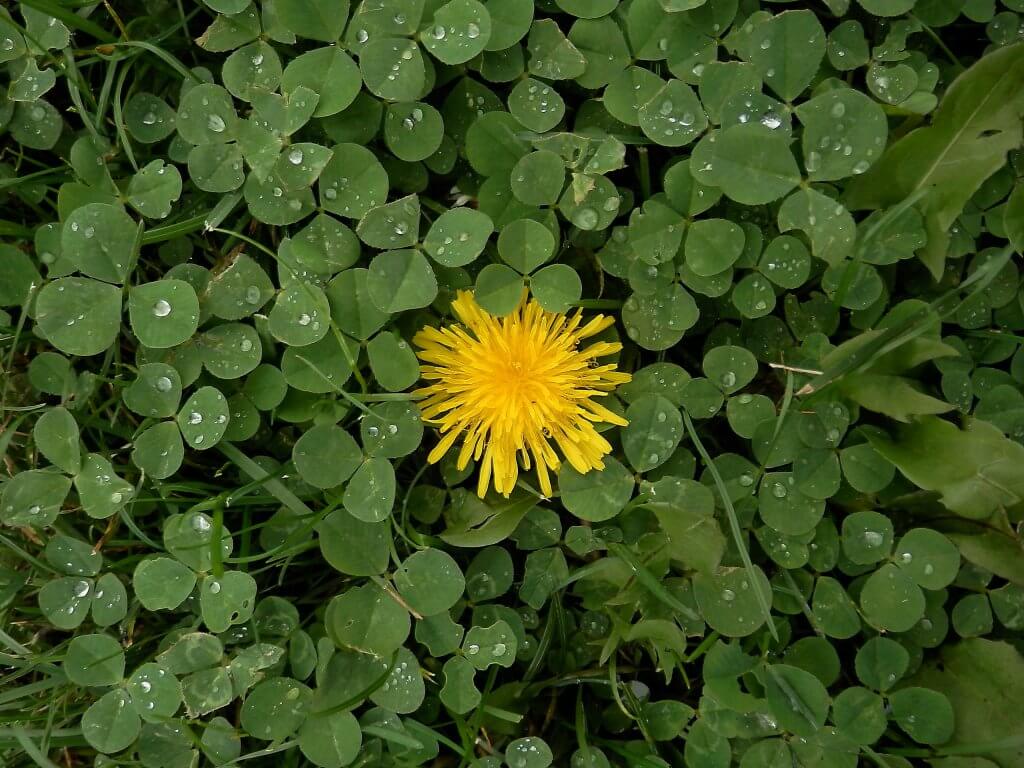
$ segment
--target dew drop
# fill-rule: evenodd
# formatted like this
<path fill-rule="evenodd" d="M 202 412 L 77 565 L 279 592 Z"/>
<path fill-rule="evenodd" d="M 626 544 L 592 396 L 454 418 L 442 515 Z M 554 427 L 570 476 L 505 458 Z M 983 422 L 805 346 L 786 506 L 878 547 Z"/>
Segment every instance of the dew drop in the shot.
<path fill-rule="evenodd" d="M 154 305 L 152 311 L 154 316 L 159 317 L 165 317 L 169 315 L 171 311 L 171 305 L 165 299 L 159 299 Z"/>
<path fill-rule="evenodd" d="M 582 207 L 573 213 L 573 223 L 580 229 L 587 230 L 591 230 L 595 228 L 598 222 L 598 213 L 591 208 L 587 207 Z"/>
<path fill-rule="evenodd" d="M 884 540 L 883 534 L 879 532 L 870 530 L 865 532 L 861 535 L 865 544 L 872 548 L 881 546 Z"/>

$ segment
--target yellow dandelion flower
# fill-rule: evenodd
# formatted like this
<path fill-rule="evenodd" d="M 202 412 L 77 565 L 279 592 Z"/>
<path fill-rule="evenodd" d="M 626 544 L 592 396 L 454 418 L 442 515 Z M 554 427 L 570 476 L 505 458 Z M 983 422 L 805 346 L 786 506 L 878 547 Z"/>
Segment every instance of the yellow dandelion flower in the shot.
<path fill-rule="evenodd" d="M 546 311 L 525 293 L 517 309 L 503 319 L 493 316 L 478 305 L 470 291 L 459 291 L 452 307 L 460 323 L 441 328 L 425 327 L 414 336 L 426 385 L 417 391 L 424 420 L 437 426 L 442 437 L 427 459 L 437 463 L 461 437 L 457 466 L 463 470 L 471 458 L 481 463 L 476 494 L 483 497 L 492 481 L 495 490 L 507 497 L 516 485 L 520 460 L 525 471 L 535 466 L 542 494 L 552 495 L 550 472 L 560 467 L 559 453 L 580 473 L 603 468 L 603 458 L 612 448 L 593 426 L 601 421 L 623 426 L 628 422 L 596 401 L 632 378 L 628 373 L 617 371 L 614 364 L 599 365 L 598 358 L 619 352 L 622 344 L 598 341 L 582 349 L 579 343 L 614 324 L 614 317 L 597 316 L 584 323 L 580 311 L 570 316 Z"/>

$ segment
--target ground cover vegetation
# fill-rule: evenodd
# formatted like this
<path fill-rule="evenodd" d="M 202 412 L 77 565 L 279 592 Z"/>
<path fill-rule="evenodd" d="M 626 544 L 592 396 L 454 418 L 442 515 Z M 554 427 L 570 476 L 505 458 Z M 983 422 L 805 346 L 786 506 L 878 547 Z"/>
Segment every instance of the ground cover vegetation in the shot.
<path fill-rule="evenodd" d="M 1024 242 L 1024 2 L 1016 0 L 259 0 L 25 0 L 0 6 L 0 762 L 9 766 L 311 766 L 811 768 L 1018 768 L 1024 765 L 1024 555 L 1024 294 L 1019 273 Z"/>

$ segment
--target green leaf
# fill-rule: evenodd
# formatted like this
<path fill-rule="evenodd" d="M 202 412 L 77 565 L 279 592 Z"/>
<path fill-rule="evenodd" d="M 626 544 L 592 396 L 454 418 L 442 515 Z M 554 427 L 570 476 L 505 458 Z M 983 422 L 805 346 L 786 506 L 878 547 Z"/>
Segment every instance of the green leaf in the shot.
<path fill-rule="evenodd" d="M 189 153 L 188 158 L 189 177 L 203 191 L 217 193 L 226 193 L 241 187 L 245 179 L 242 167 L 243 156 L 238 144 L 211 144 L 194 147 Z"/>
<path fill-rule="evenodd" d="M 370 458 L 360 465 L 351 478 L 345 490 L 343 501 L 346 510 L 354 517 L 367 523 L 376 523 L 388 520 L 394 505 L 396 493 L 396 479 L 392 464 L 384 458 Z"/>
<path fill-rule="evenodd" d="M 918 743 L 931 744 L 941 744 L 947 742 L 953 734 L 954 726 L 954 712 L 949 700 L 940 692 L 924 688 L 908 687 L 894 692 L 889 699 L 893 717 L 899 726 Z"/>
<path fill-rule="evenodd" d="M 439 549 L 427 548 L 416 552 L 404 560 L 394 575 L 395 584 L 401 594 L 411 607 L 422 615 L 433 615 L 449 609 L 459 600 L 466 586 L 466 581 L 460 568 L 451 556 Z"/>
<path fill-rule="evenodd" d="M 694 148 L 690 170 L 699 183 L 711 186 L 720 187 L 726 196 L 737 202 L 747 205 L 761 205 L 781 198 L 798 184 L 800 175 L 787 138 L 759 123 L 748 123 L 727 128 L 715 134 L 708 134 Z"/>
<path fill-rule="evenodd" d="M 708 126 L 708 120 L 700 101 L 690 86 L 678 80 L 672 79 L 667 82 L 640 107 L 638 117 L 640 126 L 645 135 L 657 144 L 669 147 L 678 147 L 686 145 L 702 134 Z"/>
<path fill-rule="evenodd" d="M 627 335 L 645 349 L 659 351 L 673 347 L 698 320 L 700 312 L 691 294 L 681 286 L 672 284 L 656 290 L 652 295 L 632 295 L 623 305 L 622 318 Z"/>
<path fill-rule="evenodd" d="M 409 195 L 396 201 L 375 207 L 367 212 L 360 220 L 356 231 L 361 240 L 372 247 L 382 249 L 392 249 L 407 248 L 416 244 L 419 232 L 420 203 L 417 195 Z"/>
<path fill-rule="evenodd" d="M 577 272 L 567 264 L 551 264 L 540 269 L 530 277 L 530 290 L 537 301 L 547 312 L 566 313 L 582 297 L 582 282 Z"/>
<path fill-rule="evenodd" d="M 349 218 L 362 218 L 370 209 L 381 205 L 386 199 L 389 186 L 388 174 L 372 152 L 367 148 L 353 144 L 340 144 L 333 148 L 334 154 L 320 175 L 319 186 L 321 203 L 327 211 Z"/>
<path fill-rule="evenodd" d="M 702 616 L 712 628 L 727 637 L 744 637 L 752 634 L 765 623 L 765 615 L 756 596 L 759 590 L 764 594 L 770 594 L 770 587 L 767 579 L 760 568 L 755 564 L 750 572 L 744 568 L 723 568 L 715 573 L 696 573 L 693 578 L 694 594 Z M 751 574 L 760 583 L 756 585 L 750 583 Z"/>
<path fill-rule="evenodd" d="M 517 200 L 527 205 L 551 205 L 557 201 L 565 184 L 565 167 L 562 158 L 555 153 L 547 150 L 539 150 L 522 156 L 512 169 L 510 180 L 511 189 Z M 509 224 L 501 232 L 507 231 Z"/>
<path fill-rule="evenodd" d="M 1017 505 L 1024 496 L 1021 475 L 1016 469 L 1024 459 L 1024 447 L 1008 439 L 995 427 L 981 420 L 972 420 L 963 432 L 953 424 L 935 417 L 923 417 L 899 430 L 895 439 L 869 434 L 869 441 L 880 454 L 895 465 L 911 482 L 923 489 L 939 493 L 944 507 L 966 518 L 985 519 L 1000 507 Z"/>
<path fill-rule="evenodd" d="M 419 47 L 415 42 L 404 38 L 374 37 L 361 49 L 359 57 L 359 65 L 364 84 L 373 95 L 388 101 L 413 101 L 421 96 L 426 80 L 424 60 Z"/>
<path fill-rule="evenodd" d="M 438 290 L 437 282 L 433 269 L 420 251 L 411 249 L 386 251 L 374 257 L 370 264 L 366 280 L 367 294 L 380 310 L 391 313 L 428 306 L 436 298 Z"/>
<path fill-rule="evenodd" d="M 247 733 L 255 738 L 270 741 L 281 741 L 296 732 L 304 721 L 312 699 L 312 691 L 305 685 L 289 678 L 275 677 L 259 683 L 247 696 L 241 710 L 240 723 Z"/>
<path fill-rule="evenodd" d="M 223 632 L 229 629 L 232 625 L 243 624 L 251 618 L 255 603 L 257 584 L 251 575 L 240 571 L 225 571 L 220 577 L 209 576 L 201 581 L 199 590 L 200 606 L 203 621 L 211 632 Z"/>
<path fill-rule="evenodd" d="M 198 145 L 229 142 L 235 138 L 238 127 L 238 119 L 230 94 L 221 86 L 204 82 L 188 90 L 183 96 L 178 107 L 176 127 L 180 136 L 191 144 Z"/>
<path fill-rule="evenodd" d="M 217 388 L 210 386 L 198 388 L 183 405 L 177 415 L 176 421 L 186 442 L 195 450 L 206 450 L 214 446 L 224 435 L 230 415 L 226 399 Z"/>
<path fill-rule="evenodd" d="M 275 5 L 281 24 L 298 36 L 329 42 L 335 42 L 340 38 L 349 15 L 349 1 L 333 2 L 329 0 L 279 0 Z"/>
<path fill-rule="evenodd" d="M 159 142 L 174 132 L 176 123 L 176 114 L 163 99 L 144 91 L 135 91 L 124 104 L 123 115 L 127 130 L 136 141 L 148 144 Z"/>
<path fill-rule="evenodd" d="M 81 723 L 82 734 L 88 743 L 97 751 L 107 754 L 118 752 L 132 744 L 138 736 L 141 728 L 140 718 L 130 703 L 130 696 L 124 690 L 115 690 L 109 692 L 89 707 L 82 716 Z"/>
<path fill-rule="evenodd" d="M 724 219 L 705 219 L 694 222 L 688 229 L 684 249 L 686 264 L 695 274 L 706 277 L 718 274 L 732 266 L 743 252 L 745 237 L 741 226 Z"/>
<path fill-rule="evenodd" d="M 128 308 L 133 330 L 141 343 L 145 346 L 156 349 L 168 348 L 184 343 L 194 334 L 198 326 L 200 310 L 199 300 L 193 287 L 183 280 L 164 279 L 133 287 L 129 295 Z"/>
<path fill-rule="evenodd" d="M 407 639 L 410 629 L 410 619 L 408 611 L 376 584 L 368 584 L 348 590 L 330 601 L 325 616 L 325 627 L 331 640 L 341 648 L 348 648 L 385 657 L 394 653 Z"/>
<path fill-rule="evenodd" d="M 387 110 L 384 126 L 384 135 L 387 146 L 396 157 L 408 163 L 423 160 L 434 154 L 441 145 L 444 133 L 444 125 L 440 113 L 431 105 L 421 102 L 404 102 L 391 105 Z"/>
<path fill-rule="evenodd" d="M 108 686 L 120 683 L 124 675 L 125 661 L 124 652 L 116 639 L 104 634 L 89 634 L 74 637 L 68 645 L 63 665 L 64 671 L 73 683 L 83 686 Z"/>
<path fill-rule="evenodd" d="M 227 266 L 212 278 L 205 292 L 206 305 L 215 316 L 228 320 L 239 320 L 249 316 L 266 304 L 275 293 L 275 287 L 262 267 L 245 253 L 241 253 L 228 262 Z"/>
<path fill-rule="evenodd" d="M 176 678 L 159 665 L 154 663 L 146 663 L 137 668 L 127 681 L 127 689 L 131 697 L 132 704 L 142 719 L 149 722 L 159 722 L 174 715 L 182 703 L 181 685 Z"/>
<path fill-rule="evenodd" d="M 953 582 L 960 568 L 960 555 L 955 545 L 946 537 L 940 533 L 928 528 L 913 528 L 904 535 L 896 546 L 896 562 L 921 588 L 933 590 L 941 589 Z"/>
<path fill-rule="evenodd" d="M 559 93 L 553 88 L 534 78 L 525 78 L 518 83 L 509 95 L 508 102 L 509 112 L 527 129 L 541 133 L 551 130 L 561 121 L 565 113 L 565 102 Z"/>
<path fill-rule="evenodd" d="M 44 336 L 60 350 L 72 355 L 89 356 L 105 351 L 115 340 L 119 331 L 121 312 L 121 292 L 117 287 L 86 278 L 67 277 L 59 279 L 45 285 L 39 294 L 36 304 L 36 320 Z"/>
<path fill-rule="evenodd" d="M 512 740 L 507 746 L 505 750 L 506 763 L 510 766 L 514 765 L 523 768 L 547 768 L 551 765 L 553 758 L 552 750 L 542 738 L 534 736 L 529 736 Z"/>
<path fill-rule="evenodd" d="M 529 55 L 529 71 L 536 76 L 551 80 L 570 79 L 578 77 L 586 70 L 586 60 L 583 55 L 567 38 L 553 19 L 536 20 L 531 27 L 527 44 Z"/>
<path fill-rule="evenodd" d="M 136 595 L 145 609 L 150 611 L 175 609 L 189 596 L 196 583 L 196 576 L 192 571 L 171 558 L 163 557 L 156 557 L 142 560 L 135 569 L 133 577 L 133 587 Z"/>
<path fill-rule="evenodd" d="M 627 458 L 637 471 L 644 472 L 660 465 L 669 459 L 681 439 L 683 432 L 682 418 L 679 409 L 672 402 L 661 396 L 652 394 L 637 399 L 627 409 L 625 417 L 629 423 L 622 435 L 623 449 Z"/>
<path fill-rule="evenodd" d="M 528 274 L 552 257 L 556 244 L 554 236 L 549 229 L 542 224 L 531 219 L 518 219 L 504 226 L 498 237 L 498 252 L 502 259 L 522 274 Z"/>
<path fill-rule="evenodd" d="M 826 45 L 825 33 L 816 15 L 811 10 L 796 10 L 783 12 L 756 25 L 745 42 L 744 57 L 757 66 L 767 85 L 784 101 L 791 102 L 807 88 L 816 74 L 825 53 Z"/>
<path fill-rule="evenodd" d="M 594 522 L 599 522 L 613 518 L 623 509 L 632 495 L 635 484 L 634 479 L 628 469 L 613 457 L 605 457 L 604 467 L 581 474 L 566 462 L 559 467 L 558 481 L 562 502 L 571 513 L 582 519 Z"/>
<path fill-rule="evenodd" d="M 797 667 L 780 664 L 770 664 L 765 667 L 765 684 L 768 706 L 781 727 L 790 732 L 807 737 L 812 737 L 824 724 L 829 711 L 830 699 L 825 688 L 813 674 Z"/>
<path fill-rule="evenodd" d="M 358 67 L 348 54 L 338 46 L 330 45 L 303 53 L 288 62 L 282 74 L 281 89 L 288 102 L 288 109 L 304 115 L 310 111 L 313 117 L 326 117 L 339 113 L 351 105 L 360 91 L 361 83 Z M 309 98 L 310 94 L 314 95 L 314 99 Z"/>
<path fill-rule="evenodd" d="M 468 61 L 483 51 L 491 37 L 492 22 L 487 7 L 477 0 L 450 0 L 435 11 L 432 21 L 422 29 L 420 37 L 425 48 L 436 58 L 445 64 L 454 65 Z"/>
<path fill-rule="evenodd" d="M 838 264 L 854 250 L 856 226 L 850 213 L 842 204 L 814 189 L 797 189 L 784 201 L 778 212 L 778 228 L 783 232 L 798 229 L 804 232 L 810 241 L 814 255 L 832 265 Z"/>
<path fill-rule="evenodd" d="M 57 518 L 71 485 L 71 480 L 56 472 L 43 470 L 23 470 L 4 483 L 0 500 L 0 519 L 4 524 L 14 526 L 34 526 L 41 527 L 52 524 Z"/>
<path fill-rule="evenodd" d="M 75 477 L 74 483 L 82 506 L 90 517 L 99 519 L 108 518 L 129 502 L 134 490 L 132 485 L 118 476 L 111 464 L 103 455 L 91 453 L 85 457 L 80 473 Z"/>
<path fill-rule="evenodd" d="M 20 306 L 24 303 L 33 289 L 41 284 L 42 280 L 33 259 L 27 254 L 10 245 L 0 244 L 0 306 L 7 307 Z"/>
<path fill-rule="evenodd" d="M 292 347 L 305 347 L 320 341 L 329 333 L 330 304 L 323 290 L 317 286 L 296 281 L 280 292 L 268 317 L 268 328 L 276 339 Z"/>
<path fill-rule="evenodd" d="M 860 602 L 866 620 L 879 629 L 897 632 L 908 631 L 925 613 L 925 599 L 920 589 L 901 569 L 888 562 L 871 575 L 865 583 L 860 596 Z"/>
<path fill-rule="evenodd" d="M 833 717 L 838 731 L 858 744 L 867 745 L 875 743 L 883 734 L 887 726 L 885 706 L 880 696 L 864 688 L 852 687 L 844 690 L 837 695 L 833 704 Z"/>
<path fill-rule="evenodd" d="M 518 645 L 516 636 L 509 625 L 502 619 L 488 626 L 474 626 L 467 632 L 463 642 L 462 651 L 468 661 L 478 670 L 483 670 L 492 665 L 508 668 L 512 666 L 515 660 Z"/>
<path fill-rule="evenodd" d="M 323 715 L 313 713 L 306 719 L 299 731 L 299 747 L 305 757 L 320 768 L 341 768 L 353 762 L 358 755 L 362 742 L 362 733 L 358 721 L 352 713 L 345 711 Z"/>
<path fill-rule="evenodd" d="M 870 172 L 855 180 L 846 191 L 847 204 L 854 209 L 881 208 L 897 204 L 920 190 L 928 190 L 921 204 L 928 232 L 928 245 L 919 255 L 936 279 L 941 275 L 949 239 L 948 231 L 970 198 L 989 177 L 1005 164 L 1007 153 L 1021 143 L 1020 105 L 1024 92 L 1024 42 L 998 49 L 983 57 L 954 81 L 947 90 L 930 125 L 913 130 L 892 145 Z"/>
<path fill-rule="evenodd" d="M 709 493 L 705 496 L 692 487 L 683 493 L 678 500 L 665 503 L 658 501 L 646 505 L 656 516 L 661 528 L 669 538 L 669 552 L 672 558 L 697 571 L 710 574 L 718 568 L 726 548 L 726 539 L 718 523 L 713 516 L 713 500 Z M 704 486 L 697 486 L 700 490 L 704 490 Z"/>
<path fill-rule="evenodd" d="M 135 439 L 132 460 L 134 464 L 155 479 L 163 479 L 172 475 L 180 466 L 184 457 L 184 447 L 180 431 L 173 421 L 158 423 L 146 429 Z"/>
<path fill-rule="evenodd" d="M 317 527 L 321 552 L 328 563 L 341 572 L 354 576 L 368 576 L 380 574 L 387 567 L 390 526 L 386 523 L 368 523 L 359 520 L 346 511 L 333 511 Z"/>
<path fill-rule="evenodd" d="M 339 485 L 349 478 L 362 461 L 362 453 L 355 441 L 348 432 L 335 425 L 329 424 L 319 424 L 303 433 L 293 447 L 292 458 L 298 472 L 306 482 L 319 488 L 329 488 Z"/>
<path fill-rule="evenodd" d="M 33 438 L 39 451 L 51 462 L 69 474 L 77 474 L 81 465 L 81 455 L 79 441 L 79 429 L 76 421 L 69 411 L 63 407 L 57 406 L 45 412 L 36 423 L 33 429 Z"/>
<path fill-rule="evenodd" d="M 1001 763 L 1016 765 L 1019 760 L 1019 744 L 1007 740 L 1007 735 L 1016 733 L 1017 707 L 1024 703 L 1019 682 L 1024 679 L 1024 661 L 1019 652 L 1008 642 L 976 638 L 944 646 L 933 658 L 928 658 L 911 681 L 915 685 L 924 687 L 909 690 L 924 690 L 942 695 L 952 707 L 951 713 L 936 699 L 926 702 L 919 702 L 909 699 L 901 703 L 901 711 L 911 714 L 911 710 L 923 705 L 927 713 L 935 716 L 934 724 L 944 728 L 951 725 L 951 734 L 942 740 L 944 747 L 958 749 L 969 744 L 987 744 L 984 754 Z M 900 724 L 917 741 L 917 736 L 906 727 L 919 724 L 916 716 L 913 724 Z M 990 691 L 1005 690 L 1005 696 L 992 697 Z M 922 731 L 918 735 L 930 737 L 943 734 Z M 919 722 L 921 729 L 928 729 L 929 722 L 925 720 Z"/>
<path fill-rule="evenodd" d="M 463 714 L 471 711 L 478 705 L 482 697 L 474 682 L 475 668 L 465 657 L 455 656 L 445 662 L 443 669 L 444 677 L 444 685 L 439 694 L 440 701 L 451 711 L 457 714 Z"/>
<path fill-rule="evenodd" d="M 119 207 L 100 203 L 89 203 L 73 211 L 64 224 L 61 237 L 61 251 L 69 255 L 78 269 L 86 275 L 106 282 L 119 284 L 124 282 L 134 256 L 137 228 L 133 220 Z"/>
<path fill-rule="evenodd" d="M 169 215 L 175 202 L 179 199 L 182 191 L 182 181 L 178 169 L 173 165 L 168 165 L 159 159 L 151 162 L 141 169 L 132 177 L 128 187 L 128 202 L 139 214 L 152 219 L 163 219 Z"/>
<path fill-rule="evenodd" d="M 524 284 L 520 275 L 510 268 L 500 264 L 489 264 L 480 271 L 477 277 L 474 293 L 474 297 L 481 307 L 491 313 L 500 317 L 507 315 L 516 309 L 523 297 Z"/>
<path fill-rule="evenodd" d="M 881 155 L 886 143 L 887 131 L 887 120 L 882 108 L 875 102 L 863 94 L 850 88 L 841 88 L 824 93 L 802 104 L 796 109 L 796 114 L 805 128 L 802 141 L 804 163 L 811 179 L 815 181 L 833 180 L 864 173 Z"/>

